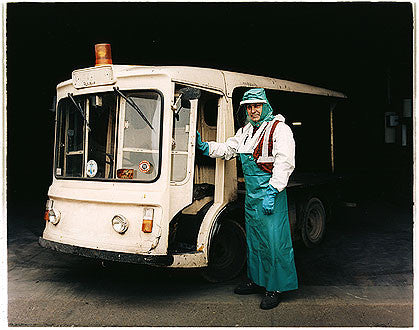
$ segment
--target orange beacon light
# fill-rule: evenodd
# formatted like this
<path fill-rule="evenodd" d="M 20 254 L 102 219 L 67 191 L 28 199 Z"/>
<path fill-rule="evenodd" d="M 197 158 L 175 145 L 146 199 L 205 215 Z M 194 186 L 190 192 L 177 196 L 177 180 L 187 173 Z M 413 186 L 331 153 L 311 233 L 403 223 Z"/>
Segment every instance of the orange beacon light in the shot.
<path fill-rule="evenodd" d="M 110 44 L 104 43 L 102 44 L 96 44 L 95 47 L 95 53 L 96 59 L 95 66 L 105 65 L 108 64 L 112 64 L 111 49 L 111 48 Z"/>

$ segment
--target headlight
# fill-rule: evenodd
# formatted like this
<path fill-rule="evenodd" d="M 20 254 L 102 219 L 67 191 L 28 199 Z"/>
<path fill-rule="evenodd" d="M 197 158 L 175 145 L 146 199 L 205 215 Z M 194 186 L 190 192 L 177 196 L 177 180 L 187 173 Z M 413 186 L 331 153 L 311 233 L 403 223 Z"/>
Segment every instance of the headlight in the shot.
<path fill-rule="evenodd" d="M 55 225 L 60 221 L 61 215 L 59 211 L 57 210 L 51 209 L 48 214 L 49 214 L 49 222 L 50 222 Z"/>
<path fill-rule="evenodd" d="M 121 215 L 116 215 L 112 220 L 112 226 L 115 231 L 121 234 L 125 233 L 127 231 L 128 227 L 128 222 L 125 217 L 124 217 Z"/>

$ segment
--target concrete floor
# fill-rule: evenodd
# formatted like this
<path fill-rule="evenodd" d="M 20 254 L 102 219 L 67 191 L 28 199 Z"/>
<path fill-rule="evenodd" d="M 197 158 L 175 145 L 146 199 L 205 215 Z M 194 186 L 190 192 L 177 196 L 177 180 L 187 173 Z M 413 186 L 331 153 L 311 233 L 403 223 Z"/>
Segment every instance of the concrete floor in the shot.
<path fill-rule="evenodd" d="M 102 267 L 99 261 L 59 253 L 38 247 L 37 240 L 42 231 L 42 214 L 25 211 L 9 212 L 8 235 L 8 322 L 10 326 L 240 326 L 313 327 L 317 326 L 376 327 L 413 327 L 413 222 L 411 208 L 369 201 L 354 208 L 341 209 L 333 223 L 328 224 L 327 236 L 322 246 L 309 251 L 299 242 L 295 242 L 295 256 L 300 288 L 296 291 L 283 294 L 283 301 L 277 308 L 267 311 L 259 310 L 260 295 L 238 296 L 231 292 L 241 279 L 237 278 L 226 283 L 216 284 L 207 283 L 199 275 L 199 270 L 181 270 L 156 268 L 127 264 L 111 264 L 107 267 Z"/>

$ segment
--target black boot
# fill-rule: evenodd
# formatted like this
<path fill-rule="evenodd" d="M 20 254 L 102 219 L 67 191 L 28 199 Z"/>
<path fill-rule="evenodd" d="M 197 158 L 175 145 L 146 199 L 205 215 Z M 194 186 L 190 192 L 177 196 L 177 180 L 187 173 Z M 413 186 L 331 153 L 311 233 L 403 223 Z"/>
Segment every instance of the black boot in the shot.
<path fill-rule="evenodd" d="M 259 293 L 263 292 L 264 288 L 253 283 L 253 282 L 249 280 L 239 285 L 234 289 L 234 293 L 241 295 Z"/>
<path fill-rule="evenodd" d="M 280 292 L 276 291 L 266 291 L 264 296 L 261 302 L 260 307 L 262 309 L 266 310 L 274 308 L 278 306 L 280 302 Z"/>

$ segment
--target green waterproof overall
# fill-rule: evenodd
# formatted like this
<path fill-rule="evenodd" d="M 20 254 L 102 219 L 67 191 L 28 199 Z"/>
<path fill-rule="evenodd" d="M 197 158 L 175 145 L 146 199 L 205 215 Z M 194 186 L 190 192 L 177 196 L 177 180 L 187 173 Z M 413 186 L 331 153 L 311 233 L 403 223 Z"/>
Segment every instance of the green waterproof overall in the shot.
<path fill-rule="evenodd" d="M 258 167 L 251 154 L 240 154 L 246 187 L 245 214 L 247 241 L 247 272 L 249 279 L 258 285 L 265 287 L 267 291 L 284 291 L 293 290 L 298 288 L 298 283 L 294 260 L 294 254 L 292 244 L 288 214 L 287 197 L 285 189 L 276 195 L 274 209 L 272 214 L 268 215 L 263 214 L 262 209 L 262 202 L 266 193 L 271 175 L 263 171 Z"/>

